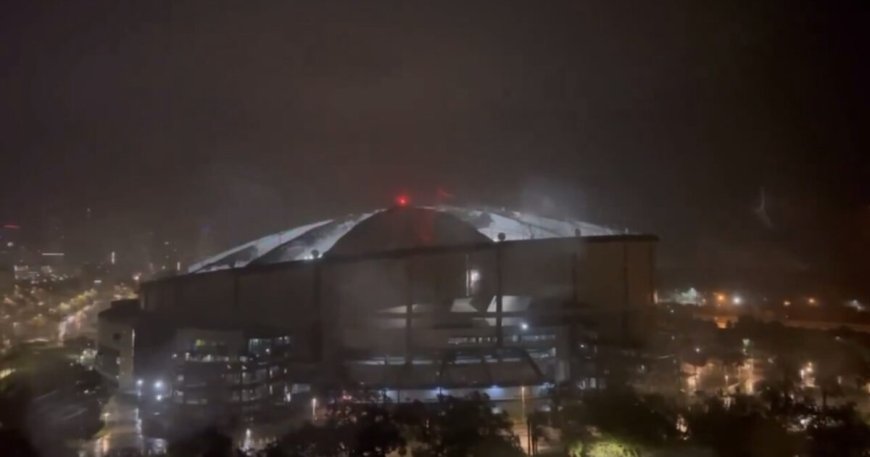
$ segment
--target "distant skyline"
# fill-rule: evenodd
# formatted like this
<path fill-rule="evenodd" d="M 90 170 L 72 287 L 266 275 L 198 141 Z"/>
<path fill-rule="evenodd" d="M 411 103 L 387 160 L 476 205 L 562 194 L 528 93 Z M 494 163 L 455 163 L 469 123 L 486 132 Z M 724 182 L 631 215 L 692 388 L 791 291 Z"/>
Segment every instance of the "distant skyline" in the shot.
<path fill-rule="evenodd" d="M 340 214 L 386 206 L 402 191 L 421 204 L 436 201 L 504 206 L 659 234 L 662 274 L 691 281 L 705 280 L 804 283 L 808 278 L 839 290 L 870 294 L 866 278 L 870 256 L 869 66 L 866 24 L 870 23 L 870 5 L 861 1 L 769 1 L 740 5 L 725 1 L 668 0 L 661 2 L 560 1 L 548 2 L 259 2 L 255 5 L 230 2 L 36 2 L 10 1 L 0 18 L 0 155 L 0 218 L 42 233 L 59 220 L 72 237 L 90 250 L 138 249 L 149 232 L 180 241 L 189 252 L 217 251 L 267 233 Z"/>

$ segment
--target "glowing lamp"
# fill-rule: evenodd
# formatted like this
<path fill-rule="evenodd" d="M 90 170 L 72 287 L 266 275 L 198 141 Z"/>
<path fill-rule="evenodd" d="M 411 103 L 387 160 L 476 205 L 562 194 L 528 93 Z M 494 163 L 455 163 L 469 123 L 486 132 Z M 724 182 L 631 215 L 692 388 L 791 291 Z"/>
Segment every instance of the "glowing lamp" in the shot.
<path fill-rule="evenodd" d="M 396 196 L 395 200 L 395 204 L 400 207 L 407 207 L 410 202 L 410 198 L 406 195 L 403 194 L 401 195 Z"/>

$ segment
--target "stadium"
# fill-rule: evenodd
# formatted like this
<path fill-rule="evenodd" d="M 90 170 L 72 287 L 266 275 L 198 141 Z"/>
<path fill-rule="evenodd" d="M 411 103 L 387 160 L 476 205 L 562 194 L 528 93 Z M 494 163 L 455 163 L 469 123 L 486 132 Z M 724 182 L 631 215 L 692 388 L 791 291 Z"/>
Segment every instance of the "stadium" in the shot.
<path fill-rule="evenodd" d="M 585 222 L 540 217 L 514 211 L 443 206 L 418 208 L 399 201 L 392 207 L 313 223 L 257 239 L 193 264 L 186 274 L 142 283 L 138 300 L 119 303 L 100 314 L 98 368 L 124 390 L 195 415 L 270 415 L 319 391 L 363 386 L 398 401 L 433 398 L 438 394 L 484 388 L 495 398 L 568 380 L 592 388 L 602 384 L 601 354 L 642 345 L 645 335 L 644 311 L 654 302 L 655 236 L 618 232 Z"/>

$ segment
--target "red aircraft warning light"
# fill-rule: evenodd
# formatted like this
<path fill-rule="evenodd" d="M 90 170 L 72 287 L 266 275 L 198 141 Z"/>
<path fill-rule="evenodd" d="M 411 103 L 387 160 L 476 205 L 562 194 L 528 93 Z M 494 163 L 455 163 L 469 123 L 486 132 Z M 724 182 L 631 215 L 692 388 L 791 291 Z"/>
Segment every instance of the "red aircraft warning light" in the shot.
<path fill-rule="evenodd" d="M 400 207 L 407 207 L 410 202 L 410 198 L 406 195 L 402 194 L 395 197 L 395 204 Z"/>

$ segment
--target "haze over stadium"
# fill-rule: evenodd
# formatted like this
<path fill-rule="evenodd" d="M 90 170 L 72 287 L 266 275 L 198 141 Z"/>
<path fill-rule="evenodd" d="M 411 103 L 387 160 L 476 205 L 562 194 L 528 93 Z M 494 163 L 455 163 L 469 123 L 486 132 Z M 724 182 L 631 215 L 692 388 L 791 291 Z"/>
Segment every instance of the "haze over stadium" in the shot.
<path fill-rule="evenodd" d="M 870 3 L 865 0 L 660 0 L 441 0 L 88 1 L 11 0 L 0 12 L 0 454 L 21 457 L 342 457 L 431 456 L 522 457 L 526 455 L 788 457 L 863 456 L 870 447 L 870 53 Z"/>

